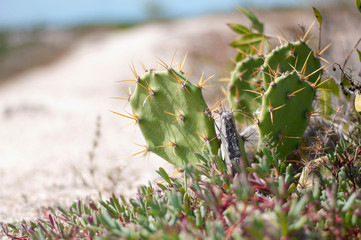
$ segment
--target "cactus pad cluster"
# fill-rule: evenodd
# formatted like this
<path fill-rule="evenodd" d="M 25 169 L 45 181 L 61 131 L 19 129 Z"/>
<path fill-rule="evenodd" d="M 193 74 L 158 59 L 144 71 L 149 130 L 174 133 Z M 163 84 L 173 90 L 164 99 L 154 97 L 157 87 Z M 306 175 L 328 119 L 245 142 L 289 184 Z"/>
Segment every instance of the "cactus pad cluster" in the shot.
<path fill-rule="evenodd" d="M 230 77 L 228 98 L 230 106 L 236 120 L 243 126 L 250 118 L 258 127 L 260 148 L 262 143 L 267 142 L 274 147 L 280 158 L 284 159 L 293 151 L 297 149 L 309 122 L 309 118 L 313 113 L 312 105 L 316 95 L 316 91 L 323 82 L 322 77 L 323 68 L 321 67 L 319 53 L 312 50 L 305 41 L 308 32 L 296 42 L 287 41 L 279 46 L 273 46 L 267 41 L 271 38 L 263 34 L 263 27 L 256 27 L 257 32 L 240 25 L 232 24 L 228 26 L 242 36 L 230 44 L 239 49 L 236 59 L 236 66 Z M 179 66 L 179 71 L 172 68 L 173 59 L 169 66 L 161 60 L 162 70 L 147 70 L 140 77 L 132 67 L 136 85 L 134 93 L 128 98 L 133 112 L 131 116 L 139 126 L 147 143 L 145 151 L 153 152 L 176 166 L 183 166 L 189 163 L 193 164 L 201 162 L 194 153 L 199 153 L 205 150 L 217 155 L 221 143 L 224 156 L 232 156 L 232 149 L 227 149 L 234 143 L 225 143 L 223 139 L 231 139 L 230 135 L 221 137 L 222 131 L 217 134 L 212 112 L 212 108 L 208 108 L 202 95 L 202 88 L 206 80 L 197 84 L 192 83 L 187 75 L 182 71 L 184 63 Z M 243 141 L 236 145 L 242 145 L 235 149 L 243 149 Z M 246 155 L 238 158 L 246 161 Z"/>

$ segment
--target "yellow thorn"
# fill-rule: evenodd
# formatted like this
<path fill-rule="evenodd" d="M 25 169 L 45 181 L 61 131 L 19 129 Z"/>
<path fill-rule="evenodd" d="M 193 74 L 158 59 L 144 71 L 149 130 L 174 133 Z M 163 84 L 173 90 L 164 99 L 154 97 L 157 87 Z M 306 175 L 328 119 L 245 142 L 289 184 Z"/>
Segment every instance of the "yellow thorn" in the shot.
<path fill-rule="evenodd" d="M 187 51 L 184 58 L 182 63 L 181 64 L 179 68 L 179 70 L 181 73 L 184 67 L 185 63 L 188 53 L 188 51 Z"/>
<path fill-rule="evenodd" d="M 299 139 L 300 137 L 286 136 L 282 136 L 282 138 L 296 139 Z"/>
<path fill-rule="evenodd" d="M 229 78 L 221 78 L 217 81 L 224 82 L 230 82 L 231 79 Z"/>
<path fill-rule="evenodd" d="M 126 113 L 130 115 L 129 116 L 116 112 L 109 110 L 111 112 L 121 116 L 124 117 L 134 120 L 137 122 L 139 122 L 139 117 L 134 114 L 134 113 L 132 114 L 128 113 L 128 112 Z"/>
<path fill-rule="evenodd" d="M 276 28 L 281 34 L 284 38 L 286 42 L 289 42 L 285 35 L 284 34 L 281 30 L 281 28 L 280 30 L 277 26 Z M 282 44 L 282 43 L 281 42 L 281 44 Z"/>
<path fill-rule="evenodd" d="M 235 96 L 238 103 L 240 99 L 239 96 L 239 90 L 237 86 L 235 90 Z"/>
<path fill-rule="evenodd" d="M 263 96 L 261 95 L 258 96 L 252 99 L 254 99 L 254 100 L 259 98 Z"/>
<path fill-rule="evenodd" d="M 155 57 L 161 62 L 158 62 L 161 66 L 167 70 L 169 69 L 169 67 L 163 60 L 158 57 Z"/>
<path fill-rule="evenodd" d="M 313 51 L 310 51 L 307 57 L 303 66 L 301 70 L 302 76 L 305 74 L 306 68 L 307 67 L 307 63 L 312 52 Z"/>
<path fill-rule="evenodd" d="M 138 61 L 145 73 L 146 72 L 148 71 L 145 66 L 143 62 L 139 60 Z"/>
<path fill-rule="evenodd" d="M 202 131 L 204 135 L 205 136 L 203 136 L 195 131 L 193 132 L 195 133 L 199 136 L 205 141 L 208 141 L 208 139 L 204 131 Z"/>
<path fill-rule="evenodd" d="M 290 67 L 297 73 L 299 72 L 297 70 L 296 67 L 292 66 L 291 62 L 290 64 L 289 62 Z"/>
<path fill-rule="evenodd" d="M 245 56 L 249 55 L 249 54 L 245 52 L 240 49 L 237 49 L 238 52 Z M 236 63 L 235 61 L 234 63 Z"/>
<path fill-rule="evenodd" d="M 185 89 L 188 93 L 190 93 L 186 86 L 188 80 L 190 76 L 191 75 L 188 75 L 185 81 L 180 80 L 178 77 L 177 77 L 179 80 L 180 87 L 177 89 L 175 93 L 177 93 L 181 88 Z"/>
<path fill-rule="evenodd" d="M 220 100 L 216 100 L 218 101 L 211 107 L 210 111 L 212 111 L 215 106 L 220 103 Z"/>
<path fill-rule="evenodd" d="M 212 116 L 212 112 L 215 107 L 217 104 L 220 104 L 227 99 L 224 98 L 223 100 L 217 100 L 217 101 L 211 108 L 210 110 L 208 107 L 207 107 L 204 112 L 200 112 L 203 114 L 209 118 L 209 120 Z"/>
<path fill-rule="evenodd" d="M 176 72 L 172 70 L 172 74 L 174 75 L 176 81 L 180 84 L 182 83 L 182 81 L 176 73 Z"/>
<path fill-rule="evenodd" d="M 333 43 L 329 43 L 325 48 L 318 53 L 318 55 L 322 55 L 332 44 Z"/>
<path fill-rule="evenodd" d="M 140 77 L 138 75 L 135 69 L 133 62 L 131 63 L 133 64 L 129 65 L 129 66 L 133 74 L 137 81 L 138 80 L 139 80 Z"/>
<path fill-rule="evenodd" d="M 273 113 L 274 111 L 279 109 L 285 106 L 287 104 L 284 104 L 275 108 L 273 106 L 272 108 L 271 102 L 269 97 L 269 110 L 271 118 L 271 122 L 273 126 Z"/>
<path fill-rule="evenodd" d="M 155 92 L 154 91 L 149 85 L 145 79 L 145 81 L 148 87 L 146 87 L 138 82 L 138 86 L 139 85 L 149 92 L 149 94 L 145 99 L 143 103 L 143 105 L 150 96 L 154 96 Z"/>
<path fill-rule="evenodd" d="M 307 79 L 314 74 L 323 69 L 324 69 L 324 66 L 321 66 L 320 68 L 311 73 L 305 77 Z"/>
<path fill-rule="evenodd" d="M 235 110 L 234 112 L 237 112 L 248 118 L 254 122 L 255 122 L 256 124 L 257 120 L 251 117 L 239 110 Z"/>
<path fill-rule="evenodd" d="M 298 57 L 297 55 L 295 62 L 295 68 L 297 68 L 298 61 Z M 297 70 L 296 69 L 296 71 L 297 71 Z"/>
<path fill-rule="evenodd" d="M 184 117 L 176 107 L 177 112 L 178 110 L 179 115 L 176 115 L 176 114 L 165 111 L 165 113 L 173 116 L 177 118 L 178 119 L 174 122 L 181 120 L 182 121 L 184 121 Z"/>
<path fill-rule="evenodd" d="M 119 82 L 138 82 L 135 80 L 119 80 L 121 81 L 116 81 Z"/>
<path fill-rule="evenodd" d="M 170 143 L 170 144 L 159 146 L 155 146 L 155 148 L 171 147 L 175 147 L 176 145 L 176 143 L 168 139 L 168 140 Z"/>
<path fill-rule="evenodd" d="M 125 93 L 127 96 L 127 98 L 117 97 L 111 97 L 111 99 L 116 99 L 125 100 L 129 101 L 131 96 L 132 96 L 130 87 L 129 90 L 129 94 L 126 90 L 125 91 L 123 87 L 122 89 Z"/>
<path fill-rule="evenodd" d="M 129 101 L 129 98 L 113 97 L 109 97 L 112 99 L 116 99 Z"/>
<path fill-rule="evenodd" d="M 176 49 L 172 57 L 170 64 L 170 68 L 172 68 L 172 65 L 177 51 Z"/>
<path fill-rule="evenodd" d="M 228 96 L 228 92 L 222 85 L 221 90 L 221 92 L 226 96 Z"/>
<path fill-rule="evenodd" d="M 261 55 L 265 55 L 264 54 L 263 48 L 265 39 L 264 35 L 262 35 L 261 44 L 260 42 L 260 47 L 259 51 Z"/>
<path fill-rule="evenodd" d="M 197 84 L 198 87 L 202 89 L 204 85 L 205 83 L 206 85 L 206 82 L 210 80 L 210 79 L 214 77 L 214 75 L 213 75 L 209 77 L 203 81 L 203 78 L 204 72 L 203 72 L 201 77 L 198 83 Z"/>
<path fill-rule="evenodd" d="M 288 94 L 288 97 L 292 97 L 297 93 L 303 90 L 304 89 L 306 88 L 304 87 L 300 89 L 295 91 L 290 94 Z"/>
<path fill-rule="evenodd" d="M 315 86 L 317 88 L 324 83 L 332 79 L 330 78 L 327 79 L 323 81 L 319 84 Z"/>
<path fill-rule="evenodd" d="M 253 49 L 257 54 L 262 54 L 260 55 L 264 54 L 262 52 L 262 47 L 261 49 L 257 49 L 255 46 L 251 45 L 248 46 Z M 261 40 L 262 42 L 262 39 Z"/>
<path fill-rule="evenodd" d="M 273 70 L 269 65 L 267 62 L 267 65 L 270 71 L 273 76 L 274 79 L 277 75 L 277 71 Z M 279 64 L 276 69 L 279 69 L 279 67 L 280 69 Z M 268 72 L 267 74 L 269 74 Z"/>
<path fill-rule="evenodd" d="M 263 72 L 271 78 L 271 82 L 275 81 L 274 80 L 274 77 L 271 73 L 267 72 Z"/>
<path fill-rule="evenodd" d="M 293 66 L 290 62 L 289 65 L 294 71 L 298 72 L 295 66 Z"/>
<path fill-rule="evenodd" d="M 325 59 L 319 56 L 318 57 L 319 59 L 327 63 L 328 64 L 330 63 Z"/>
<path fill-rule="evenodd" d="M 263 92 L 259 92 L 254 90 L 245 89 L 247 90 L 244 90 L 242 91 L 254 93 L 256 94 L 261 95 L 263 94 Z"/>
<path fill-rule="evenodd" d="M 287 104 L 284 104 L 278 107 L 274 108 L 273 107 L 273 111 L 277 110 L 285 106 Z"/>
<path fill-rule="evenodd" d="M 253 81 L 244 80 L 245 82 L 253 85 L 257 87 L 257 89 L 259 89 L 260 91 L 261 86 L 262 85 Z"/>
<path fill-rule="evenodd" d="M 309 33 L 314 24 L 315 24 L 316 20 L 315 19 L 308 29 L 302 39 L 304 40 L 308 37 L 307 36 Z"/>
<path fill-rule="evenodd" d="M 154 148 L 169 147 L 173 147 L 173 151 L 174 155 L 176 155 L 175 152 L 175 150 L 177 146 L 177 144 L 169 139 L 167 140 L 171 143 L 170 144 L 161 146 L 157 146 Z"/>
<path fill-rule="evenodd" d="M 178 169 L 173 173 L 169 176 L 172 177 L 173 177 L 177 175 L 178 173 L 183 172 L 183 170 L 179 168 L 180 169 Z"/>
<path fill-rule="evenodd" d="M 312 34 L 309 39 L 306 41 L 305 42 L 306 44 L 310 44 L 309 43 L 314 36 Z"/>
<path fill-rule="evenodd" d="M 283 135 L 284 133 L 285 127 L 279 135 L 278 133 L 278 139 L 279 139 L 281 144 L 283 145 L 283 141 L 282 140 L 286 138 L 287 140 L 287 138 L 290 139 L 299 139 L 300 137 L 287 136 Z"/>
<path fill-rule="evenodd" d="M 319 109 L 318 110 L 312 111 L 307 112 L 306 115 L 307 117 L 316 116 L 322 111 Z"/>
<path fill-rule="evenodd" d="M 200 134 L 194 131 L 194 133 L 195 133 L 202 138 L 204 142 L 202 147 L 202 151 L 206 143 L 210 142 L 206 135 L 204 131 L 202 131 L 204 135 L 203 137 L 201 134 Z M 212 138 L 211 142 L 213 140 Z"/>
<path fill-rule="evenodd" d="M 142 145 L 136 144 L 137 145 L 145 148 L 145 149 L 136 153 L 121 159 L 121 160 L 130 158 L 143 153 L 147 153 L 146 154 L 150 152 L 150 150 L 146 145 Z"/>
<path fill-rule="evenodd" d="M 122 89 L 130 99 L 131 95 L 132 96 L 131 88 L 129 86 L 129 92 L 125 91 L 123 87 Z"/>
<path fill-rule="evenodd" d="M 248 69 L 243 70 L 242 72 L 238 73 L 237 77 L 241 80 L 242 80 L 242 77 L 244 73 L 248 71 Z"/>

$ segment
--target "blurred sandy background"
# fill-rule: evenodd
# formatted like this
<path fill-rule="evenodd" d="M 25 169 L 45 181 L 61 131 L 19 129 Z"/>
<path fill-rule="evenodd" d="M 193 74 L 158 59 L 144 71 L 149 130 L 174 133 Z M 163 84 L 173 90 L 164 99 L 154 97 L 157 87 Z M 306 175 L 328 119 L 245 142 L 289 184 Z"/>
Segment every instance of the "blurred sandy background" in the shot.
<path fill-rule="evenodd" d="M 4 31 L 0 37 L 0 200 L 0 222 L 8 222 L 24 219 L 36 219 L 45 207 L 61 205 L 66 206 L 77 200 L 87 197 L 98 198 L 98 192 L 105 197 L 112 193 L 135 197 L 137 186 L 157 179 L 156 169 L 163 167 L 172 172 L 172 166 L 152 154 L 148 156 L 141 155 L 126 159 L 123 158 L 145 149 L 140 146 L 145 142 L 135 125 L 126 126 L 132 121 L 111 113 L 109 110 L 121 112 L 130 111 L 126 101 L 113 99 L 110 97 L 127 97 L 122 89 L 128 90 L 128 85 L 117 81 L 133 78 L 129 66 L 133 61 L 138 72 L 142 72 L 139 61 L 143 62 L 148 68 L 157 68 L 156 55 L 168 63 L 177 49 L 176 63 L 189 51 L 185 70 L 193 70 L 192 81 L 197 81 L 203 71 L 206 76 L 215 75 L 211 84 L 223 85 L 218 80 L 227 76 L 232 69 L 232 59 L 236 52 L 227 45 L 236 35 L 231 32 L 225 24 L 230 23 L 248 24 L 246 18 L 240 13 L 233 12 L 175 20 L 154 21 L 124 28 L 112 25 L 103 25 L 64 29 L 48 29 L 44 28 L 18 31 Z M 331 62 L 342 62 L 361 35 L 360 23 L 361 15 L 353 6 L 349 7 L 342 4 L 337 6 L 319 8 L 323 17 L 322 45 L 326 46 L 330 42 L 334 43 L 325 56 Z M 256 14 L 265 25 L 267 34 L 279 35 L 278 28 L 290 39 L 296 39 L 296 32 L 301 32 L 300 26 L 308 27 L 314 20 L 312 7 L 298 9 L 255 10 Z M 208 103 L 212 104 L 217 97 L 224 97 L 217 87 L 208 89 L 205 93 Z M 317 43 L 317 25 L 311 30 L 314 37 L 313 44 Z M 350 63 L 358 63 L 356 54 L 351 56 Z"/>

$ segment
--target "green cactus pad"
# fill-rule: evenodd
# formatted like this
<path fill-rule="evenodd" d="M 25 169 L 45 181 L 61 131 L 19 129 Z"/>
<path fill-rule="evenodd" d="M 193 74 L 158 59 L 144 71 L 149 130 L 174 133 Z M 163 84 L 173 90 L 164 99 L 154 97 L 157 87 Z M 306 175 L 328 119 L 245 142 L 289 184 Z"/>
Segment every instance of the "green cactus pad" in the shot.
<path fill-rule="evenodd" d="M 314 98 L 316 90 L 307 82 L 301 80 L 299 73 L 292 71 L 291 73 L 282 75 L 273 82 L 265 93 L 262 99 L 262 110 L 260 114 L 258 123 L 261 142 L 267 138 L 271 138 L 271 143 L 274 145 L 281 158 L 285 158 L 288 154 L 297 148 L 306 128 L 308 125 L 308 116 L 312 108 L 312 102 Z"/>
<path fill-rule="evenodd" d="M 297 71 L 302 73 L 302 77 L 307 78 L 306 80 L 313 83 L 317 81 L 322 73 L 321 67 L 319 59 L 315 57 L 314 52 L 309 48 L 307 44 L 301 41 L 297 41 L 299 42 L 294 42 L 283 45 L 272 50 L 270 54 L 265 58 L 263 75 L 263 79 L 265 84 L 265 91 L 276 75 L 276 77 L 283 73 L 292 71 L 296 69 Z"/>
<path fill-rule="evenodd" d="M 140 128 L 147 143 L 148 149 L 173 164 L 179 166 L 183 166 L 188 163 L 194 164 L 199 162 L 193 152 L 201 152 L 203 148 L 206 149 L 205 143 L 209 142 L 211 151 L 215 154 L 218 152 L 219 144 L 215 130 L 214 121 L 203 98 L 201 88 L 191 83 L 182 73 L 171 69 L 161 71 L 147 71 L 143 76 L 138 78 L 136 88 L 133 94 L 130 98 L 130 102 L 133 112 L 138 118 L 138 123 Z"/>
<path fill-rule="evenodd" d="M 228 97 L 230 104 L 232 110 L 240 110 L 248 113 L 253 112 L 261 105 L 261 100 L 260 95 L 256 92 L 260 91 L 262 81 L 258 78 L 260 74 L 260 68 L 264 63 L 263 57 L 259 56 L 249 56 L 237 64 L 235 70 L 231 74 L 231 79 L 229 87 L 229 92 Z M 246 117 L 238 112 L 234 112 L 235 119 L 241 123 L 245 122 Z"/>

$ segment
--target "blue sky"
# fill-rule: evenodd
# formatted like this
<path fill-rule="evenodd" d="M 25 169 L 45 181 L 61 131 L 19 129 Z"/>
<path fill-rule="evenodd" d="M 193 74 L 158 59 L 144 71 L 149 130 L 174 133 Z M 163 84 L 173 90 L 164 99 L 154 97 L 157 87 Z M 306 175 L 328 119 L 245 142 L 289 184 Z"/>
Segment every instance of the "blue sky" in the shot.
<path fill-rule="evenodd" d="M 221 12 L 233 10 L 237 6 L 243 6 L 250 5 L 266 7 L 277 6 L 287 6 L 301 4 L 306 0 L 0 0 L 0 28 L 23 27 L 43 26 L 58 27 L 75 26 L 73 25 L 101 22 L 129 22 L 146 20 L 150 16 L 158 12 L 164 17 L 184 17 L 204 14 L 212 12 Z"/>

